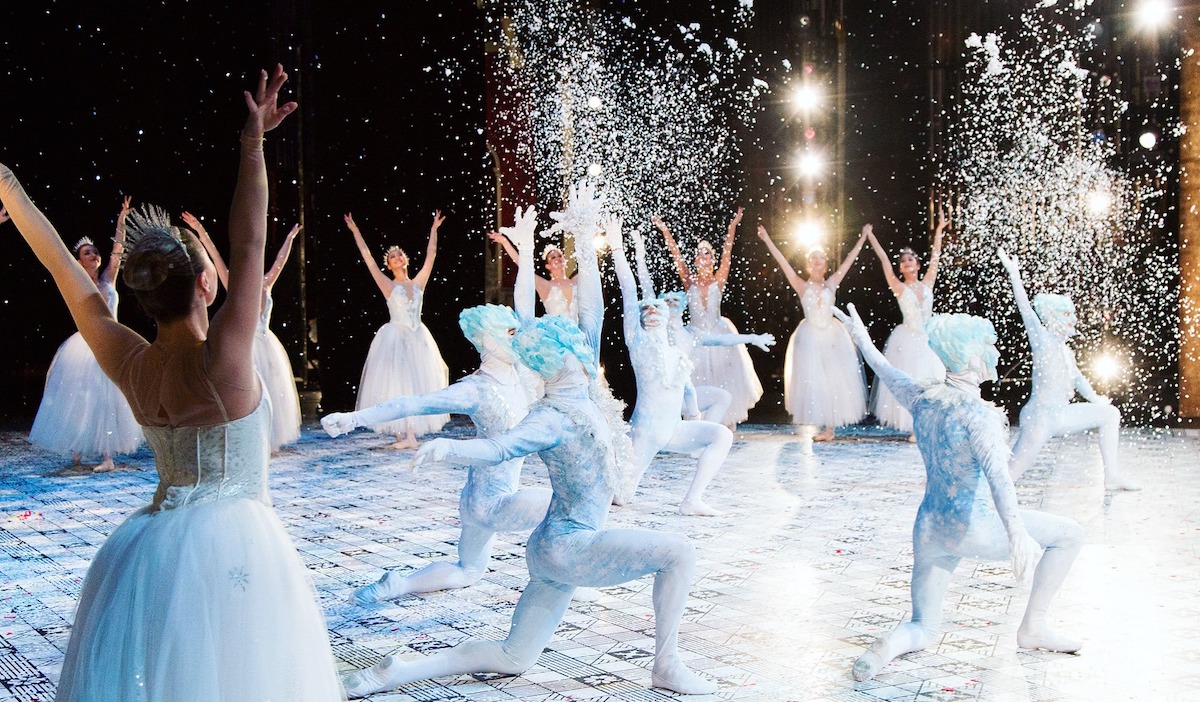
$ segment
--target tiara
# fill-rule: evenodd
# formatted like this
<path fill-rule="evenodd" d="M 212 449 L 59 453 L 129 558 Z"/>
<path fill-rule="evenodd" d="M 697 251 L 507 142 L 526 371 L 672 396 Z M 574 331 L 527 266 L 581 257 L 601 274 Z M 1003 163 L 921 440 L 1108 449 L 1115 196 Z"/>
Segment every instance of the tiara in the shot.
<path fill-rule="evenodd" d="M 124 251 L 120 254 L 123 261 L 133 251 L 138 248 L 138 242 L 144 237 L 151 235 L 165 235 L 170 237 L 178 246 L 183 253 L 186 260 L 190 262 L 190 255 L 177 229 L 170 224 L 170 217 L 166 210 L 153 204 L 145 204 L 129 213 L 126 223 L 126 245 Z"/>
<path fill-rule="evenodd" d="M 95 247 L 95 244 L 90 237 L 84 236 L 74 243 L 71 250 L 77 255 L 80 249 L 84 246 L 91 246 Z"/>
<path fill-rule="evenodd" d="M 397 245 L 391 245 L 386 251 L 383 257 L 383 266 L 386 270 L 388 264 L 388 260 L 390 256 L 394 253 L 407 254 Z"/>

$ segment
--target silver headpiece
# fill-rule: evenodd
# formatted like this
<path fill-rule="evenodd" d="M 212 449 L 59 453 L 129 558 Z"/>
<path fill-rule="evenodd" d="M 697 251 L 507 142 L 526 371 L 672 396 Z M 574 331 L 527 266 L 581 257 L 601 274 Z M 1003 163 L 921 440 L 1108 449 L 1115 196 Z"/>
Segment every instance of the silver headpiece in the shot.
<path fill-rule="evenodd" d="M 84 236 L 74 243 L 71 250 L 77 256 L 80 249 L 84 246 L 91 246 L 95 247 L 95 244 L 90 237 Z"/>

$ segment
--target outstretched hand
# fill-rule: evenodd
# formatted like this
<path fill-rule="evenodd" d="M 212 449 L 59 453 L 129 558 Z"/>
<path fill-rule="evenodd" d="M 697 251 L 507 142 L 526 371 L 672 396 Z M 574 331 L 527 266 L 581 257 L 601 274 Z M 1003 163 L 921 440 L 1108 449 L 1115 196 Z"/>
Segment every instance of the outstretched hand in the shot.
<path fill-rule="evenodd" d="M 594 184 L 584 178 L 569 190 L 566 204 L 563 211 L 550 213 L 550 217 L 557 222 L 542 235 L 548 235 L 561 231 L 574 235 L 578 239 L 590 238 L 594 235 L 605 200 L 604 196 L 596 193 Z"/>
<path fill-rule="evenodd" d="M 335 438 L 352 431 L 360 426 L 356 420 L 354 413 L 347 412 L 345 413 L 331 413 L 321 418 L 321 424 L 323 428 L 330 436 Z"/>
<path fill-rule="evenodd" d="M 757 234 L 760 239 L 765 242 L 771 242 L 770 237 L 765 227 L 760 224 L 757 228 Z"/>
<path fill-rule="evenodd" d="M 606 239 L 610 248 L 614 250 L 619 250 L 623 251 L 624 246 L 623 225 L 623 221 L 621 217 L 617 216 L 610 216 L 603 221 L 601 225 Z"/>
<path fill-rule="evenodd" d="M 10 220 L 10 216 L 7 212 L 6 208 L 0 208 L 0 225 Z"/>
<path fill-rule="evenodd" d="M 181 212 L 181 218 L 198 236 L 208 236 L 205 228 L 199 220 L 194 215 L 187 211 Z"/>
<path fill-rule="evenodd" d="M 353 218 L 351 213 L 346 213 L 343 217 L 345 223 L 352 233 L 356 235 L 360 235 L 361 233 L 358 227 Z"/>
<path fill-rule="evenodd" d="M 442 210 L 435 210 L 433 221 L 431 227 L 431 232 L 436 232 L 440 227 L 445 220 L 446 216 L 442 214 Z"/>
<path fill-rule="evenodd" d="M 1020 583 L 1026 582 L 1033 574 L 1041 557 L 1043 549 L 1041 545 L 1021 526 L 1019 532 L 1011 536 L 1009 541 L 1011 560 L 1015 579 Z"/>
<path fill-rule="evenodd" d="M 421 466 L 427 463 L 435 463 L 444 461 L 449 454 L 454 440 L 439 438 L 425 442 L 414 455 L 409 464 L 410 471 L 415 474 Z"/>
<path fill-rule="evenodd" d="M 264 133 L 275 128 L 298 106 L 296 102 L 288 102 L 282 105 L 277 104 L 280 89 L 289 77 L 278 63 L 269 77 L 266 70 L 261 71 L 257 87 L 253 95 L 248 90 L 243 93 L 249 113 L 242 131 L 243 136 L 253 138 L 262 137 Z"/>
<path fill-rule="evenodd" d="M 1019 273 L 1019 260 L 1015 257 L 1010 257 L 1003 247 L 997 248 L 997 254 L 1004 268 L 1010 273 Z"/>
<path fill-rule="evenodd" d="M 292 227 L 287 236 L 287 239 L 294 240 L 297 235 L 302 231 L 302 226 L 298 223 Z"/>
<path fill-rule="evenodd" d="M 531 206 L 523 209 L 519 207 L 515 211 L 513 227 L 502 227 L 498 236 L 506 236 L 520 252 L 531 251 L 534 245 L 537 222 L 537 212 L 535 207 Z M 492 241 L 498 241 L 494 237 Z"/>
<path fill-rule="evenodd" d="M 847 304 L 847 312 L 844 313 L 835 307 L 832 308 L 833 316 L 845 325 L 853 340 L 860 346 L 866 343 L 870 343 L 870 338 L 867 330 L 853 303 Z"/>
<path fill-rule="evenodd" d="M 756 339 L 750 343 L 763 351 L 768 351 L 776 342 L 774 335 L 769 333 L 755 335 Z"/>
<path fill-rule="evenodd" d="M 739 206 L 736 211 L 729 224 L 729 228 L 733 229 L 737 227 L 740 223 L 743 217 L 744 212 L 744 208 Z"/>
<path fill-rule="evenodd" d="M 132 197 L 128 195 L 124 195 L 121 208 L 119 212 L 119 219 L 124 220 L 133 209 L 131 205 Z"/>

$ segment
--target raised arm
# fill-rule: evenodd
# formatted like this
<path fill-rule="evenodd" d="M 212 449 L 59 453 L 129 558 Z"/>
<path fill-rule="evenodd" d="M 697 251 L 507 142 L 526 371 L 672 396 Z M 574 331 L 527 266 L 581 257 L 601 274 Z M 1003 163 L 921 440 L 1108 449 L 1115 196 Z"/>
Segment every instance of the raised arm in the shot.
<path fill-rule="evenodd" d="M 636 331 L 640 325 L 640 297 L 636 280 L 625 253 L 621 219 L 617 217 L 610 217 L 602 224 L 612 257 L 614 269 L 622 295 L 622 313 L 624 333 L 627 344 L 636 343 Z"/>
<path fill-rule="evenodd" d="M 551 213 L 551 218 L 557 222 L 549 232 L 564 231 L 574 236 L 576 258 L 578 265 L 578 281 L 576 285 L 576 301 L 580 328 L 591 345 L 598 364 L 604 314 L 604 299 L 594 238 L 604 201 L 603 196 L 597 195 L 592 184 L 584 180 L 570 190 L 564 211 Z"/>
<path fill-rule="evenodd" d="M 445 388 L 420 395 L 397 397 L 371 407 L 352 412 L 328 414 L 321 419 L 322 426 L 331 437 L 336 437 L 360 427 L 367 427 L 412 416 L 454 413 L 471 415 L 479 409 L 481 393 L 477 384 L 469 376 Z"/>
<path fill-rule="evenodd" d="M 637 269 L 638 280 L 643 296 L 647 298 L 656 298 L 655 287 L 647 264 L 644 238 L 639 232 L 633 232 L 630 234 L 634 244 L 635 258 L 635 262 Z"/>
<path fill-rule="evenodd" d="M 113 246 L 108 263 L 100 275 L 100 279 L 110 284 L 114 284 L 119 274 L 126 236 L 126 219 L 131 209 L 131 196 L 124 196 L 121 209 L 118 215 L 113 242 Z"/>
<path fill-rule="evenodd" d="M 737 227 L 742 219 L 744 211 L 742 207 L 738 207 L 735 214 L 729 224 L 723 246 L 721 258 L 715 277 L 721 289 L 725 288 L 731 268 L 732 260 L 732 251 Z"/>
<path fill-rule="evenodd" d="M 208 337 L 212 371 L 216 377 L 226 378 L 232 386 L 240 383 L 238 376 L 244 374 L 250 387 L 254 387 L 253 367 L 250 362 L 254 333 L 260 317 L 269 189 L 263 151 L 263 134 L 279 125 L 297 106 L 293 101 L 278 106 L 279 91 L 288 78 L 281 65 L 277 65 L 271 75 L 262 70 L 255 94 L 244 93 L 249 113 L 241 134 L 241 150 L 238 175 L 229 217 L 230 263 L 226 300 L 213 319 Z"/>
<path fill-rule="evenodd" d="M 691 272 L 679 248 L 668 227 L 662 219 L 656 215 L 651 217 L 651 221 L 659 230 L 662 234 L 672 258 L 675 263 L 677 272 L 684 287 L 685 291 L 691 286 Z"/>
<path fill-rule="evenodd" d="M 263 283 L 263 287 L 268 290 L 272 288 L 288 260 L 293 247 L 294 240 L 303 228 L 299 224 L 295 224 L 289 232 L 282 245 L 271 268 L 266 274 Z"/>
<path fill-rule="evenodd" d="M 434 216 L 429 235 L 425 260 L 419 272 L 413 279 L 415 284 L 423 290 L 426 286 L 429 278 L 432 272 L 437 250 L 438 230 L 445 220 L 445 216 L 441 214 L 441 210 L 436 210 Z"/>
<path fill-rule="evenodd" d="M 873 229 L 870 224 L 863 228 L 867 231 L 867 238 L 872 248 L 880 261 L 886 282 L 894 294 L 898 296 L 902 294 L 904 289 L 903 284 L 895 274 L 893 266 L 886 251 L 873 233 Z"/>
<path fill-rule="evenodd" d="M 770 237 L 765 227 L 759 224 L 757 231 L 759 238 L 765 243 L 780 269 L 785 275 L 789 283 L 798 296 L 803 296 L 805 289 L 805 281 L 799 277 L 784 255 L 778 248 Z"/>
<path fill-rule="evenodd" d="M 373 260 L 370 252 L 363 238 L 360 230 L 353 219 L 352 214 L 348 213 L 344 215 L 344 221 L 351 232 L 361 256 L 379 289 L 385 298 L 390 296 L 394 288 L 394 283 L 380 269 Z"/>
<path fill-rule="evenodd" d="M 499 436 L 488 439 L 456 440 L 440 438 L 425 442 L 413 457 L 411 466 L 414 470 L 428 462 L 451 462 L 466 465 L 495 465 L 504 461 L 529 455 L 536 452 L 553 448 L 561 443 L 564 432 L 564 417 L 556 411 L 535 411 L 531 412 L 514 427 Z"/>
<path fill-rule="evenodd" d="M 775 343 L 775 338 L 773 334 L 766 333 L 762 334 L 709 334 L 697 335 L 693 333 L 697 344 L 701 346 L 718 346 L 753 345 L 764 351 L 769 350 Z"/>
<path fill-rule="evenodd" d="M 925 389 L 909 375 L 891 365 L 884 355 L 880 353 L 871 340 L 868 332 L 857 312 L 854 305 L 847 305 L 848 313 L 843 313 L 835 307 L 833 311 L 834 316 L 844 324 L 863 357 L 903 407 L 911 412 L 913 405 Z"/>
<path fill-rule="evenodd" d="M 872 230 L 872 225 L 866 224 L 863 228 L 859 238 L 840 266 L 834 274 L 828 278 L 828 282 L 837 287 L 853 265 L 858 255 L 866 242 L 867 236 Z"/>
<path fill-rule="evenodd" d="M 228 289 L 229 281 L 229 272 L 225 262 L 207 231 L 198 218 L 185 210 L 180 216 L 184 221 L 196 234 L 202 245 L 212 260 L 221 285 Z"/>
<path fill-rule="evenodd" d="M 38 259 L 51 275 L 64 299 L 80 332 L 94 353 L 102 369 L 112 378 L 118 372 L 120 363 L 132 347 L 146 343 L 140 336 L 117 322 L 90 277 L 67 248 L 51 223 L 33 203 L 16 177 L 7 166 L 0 164 L 0 203 Z"/>
<path fill-rule="evenodd" d="M 516 208 L 513 227 L 502 228 L 501 238 L 507 241 L 511 239 L 518 253 L 518 271 L 514 289 L 514 309 L 521 324 L 529 324 L 535 317 L 535 293 L 536 277 L 533 272 L 534 266 L 534 253 L 537 210 L 531 206 L 523 210 Z"/>
<path fill-rule="evenodd" d="M 1018 259 L 1014 257 L 1009 257 L 1003 248 L 998 248 L 997 254 L 1010 279 L 1016 303 L 1031 343 L 1043 330 L 1040 320 L 1033 309 L 1028 297 L 1021 278 Z"/>
<path fill-rule="evenodd" d="M 944 233 L 949 224 L 949 220 L 946 211 L 943 207 L 939 207 L 939 215 L 935 230 L 929 262 L 926 273 L 923 279 L 924 283 L 931 288 L 934 286 L 939 267 Z"/>

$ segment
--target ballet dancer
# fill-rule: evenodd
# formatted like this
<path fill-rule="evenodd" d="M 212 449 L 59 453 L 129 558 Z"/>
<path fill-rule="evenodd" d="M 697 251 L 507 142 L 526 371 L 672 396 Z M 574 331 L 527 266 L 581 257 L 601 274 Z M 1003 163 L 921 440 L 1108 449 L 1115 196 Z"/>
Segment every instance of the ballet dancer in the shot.
<path fill-rule="evenodd" d="M 800 299 L 804 317 L 790 338 L 785 358 L 785 405 L 795 424 L 823 427 L 812 439 L 816 441 L 833 440 L 835 427 L 856 422 L 866 413 L 865 377 L 853 343 L 840 322 L 833 318 L 836 290 L 864 245 L 870 225 L 865 225 L 861 235 L 839 268 L 827 278 L 828 264 L 825 252 L 819 248 L 811 249 L 806 257 L 808 280 L 801 278 L 771 239 L 765 227 L 759 225 L 757 234 L 767 246 L 789 283 Z"/>
<path fill-rule="evenodd" d="M 550 277 L 534 276 L 534 281 L 538 297 L 542 302 L 546 314 L 563 316 L 578 322 L 578 312 L 575 300 L 577 279 L 574 275 L 567 277 L 566 272 L 566 259 L 560 247 L 551 245 L 542 250 L 542 260 Z M 493 231 L 487 234 L 491 241 L 500 244 L 513 262 L 520 264 L 519 250 L 501 233 Z"/>
<path fill-rule="evenodd" d="M 271 405 L 271 447 L 274 452 L 300 437 L 301 417 L 298 393 L 290 360 L 285 349 L 269 327 L 273 304 L 272 289 L 288 260 L 295 240 L 303 228 L 297 223 L 290 230 L 279 250 L 271 268 L 263 277 L 261 309 L 253 353 L 255 368 L 263 382 Z M 228 289 L 228 268 L 210 236 L 200 220 L 186 210 L 180 217 L 196 234 L 215 265 L 220 283 Z"/>
<path fill-rule="evenodd" d="M 998 255 L 1010 278 L 1016 303 L 1028 336 L 1032 355 L 1032 386 L 1028 400 L 1019 415 L 1019 431 L 1009 468 L 1013 480 L 1017 480 L 1034 461 L 1042 447 L 1050 438 L 1099 428 L 1101 457 L 1103 463 L 1106 489 L 1132 491 L 1141 489 L 1120 472 L 1117 453 L 1121 416 L 1108 397 L 1099 395 L 1080 371 L 1067 341 L 1076 334 L 1076 315 L 1074 305 L 1068 296 L 1053 294 L 1038 294 L 1030 305 L 1021 277 L 1018 260 L 999 249 Z M 1078 392 L 1086 401 L 1077 403 L 1071 401 Z"/>
<path fill-rule="evenodd" d="M 714 270 L 714 252 L 711 243 L 702 240 L 697 246 L 692 269 L 688 265 L 667 225 L 657 215 L 651 219 L 662 234 L 673 259 L 681 282 L 687 295 L 691 327 L 703 334 L 738 334 L 737 327 L 727 318 L 722 316 L 720 306 L 722 297 L 727 285 L 732 262 L 732 251 L 737 228 L 743 216 L 743 208 L 739 207 L 729 223 L 719 264 Z M 748 412 L 762 396 L 763 390 L 746 349 L 740 345 L 697 346 L 693 355 L 694 367 L 691 378 L 696 387 L 720 387 L 731 394 L 730 404 L 720 422 L 730 428 L 747 419 Z"/>
<path fill-rule="evenodd" d="M 106 472 L 114 469 L 113 454 L 134 452 L 145 438 L 127 401 L 118 388 L 104 373 L 82 334 L 77 331 L 59 347 L 50 365 L 42 398 L 29 435 L 31 444 L 55 453 L 72 455 L 74 465 L 79 467 L 84 455 L 101 455 L 102 461 L 93 467 L 93 472 Z M 131 198 L 125 195 L 117 220 L 113 248 L 107 266 L 101 271 L 100 249 L 86 236 L 73 245 L 75 259 L 87 274 L 116 318 L 119 299 L 115 286 L 119 274 L 126 233 L 126 219 L 131 210 Z"/>
<path fill-rule="evenodd" d="M 88 274 L 69 253 L 50 222 L 30 200 L 10 169 L 0 164 L 0 199 L 41 263 L 48 269 L 103 370 L 126 396 L 154 451 L 159 483 L 151 504 L 128 517 L 98 550 L 83 583 L 56 695 L 57 702 L 277 700 L 325 702 L 342 698 L 326 627 L 306 568 L 271 505 L 267 487 L 270 416 L 251 358 L 260 307 L 269 186 L 262 137 L 296 109 L 295 103 L 277 104 L 278 91 L 287 77 L 278 65 L 272 74 L 262 71 L 255 94 L 244 94 L 249 114 L 241 132 L 238 176 L 230 214 L 230 278 L 227 298 L 209 323 L 208 309 L 217 295 L 216 270 L 199 242 L 188 230 L 172 227 L 161 209 L 145 208 L 129 216 L 124 278 L 145 311 L 155 319 L 157 331 L 153 343 L 117 322 Z"/>
<path fill-rule="evenodd" d="M 903 322 L 894 329 L 884 347 L 884 355 L 893 366 L 914 378 L 939 380 L 945 377 L 945 367 L 929 346 L 923 323 L 933 314 L 934 291 L 944 232 L 949 223 L 944 210 L 940 210 L 928 267 L 924 276 L 920 276 L 920 261 L 913 249 L 905 247 L 900 250 L 898 262 L 901 278 L 897 277 L 888 255 L 872 231 L 868 229 L 868 240 L 880 261 L 885 278 L 901 309 Z M 872 412 L 881 423 L 908 433 L 910 441 L 914 441 L 911 415 L 897 403 L 885 384 L 876 382 L 871 404 Z"/>
<path fill-rule="evenodd" d="M 440 210 L 435 212 L 429 235 L 425 261 L 416 276 L 410 278 L 408 273 L 409 257 L 399 246 L 390 246 L 383 262 L 392 275 L 390 279 L 376 267 L 359 228 L 349 213 L 344 216 L 364 262 L 387 303 L 391 320 L 378 330 L 369 350 L 359 384 L 356 409 L 365 409 L 399 396 L 418 395 L 447 387 L 449 383 L 448 369 L 432 336 L 421 320 L 424 292 L 431 274 L 437 251 L 438 230 L 445 219 Z M 418 446 L 417 435 L 439 431 L 449 420 L 449 414 L 440 414 L 417 418 L 409 417 L 372 426 L 374 432 L 395 434 L 394 449 L 412 449 Z"/>
<path fill-rule="evenodd" d="M 1082 528 L 1072 519 L 1037 511 L 1021 509 L 1008 470 L 1007 422 L 1001 410 L 980 398 L 980 383 L 996 380 L 995 330 L 987 319 L 963 314 L 935 314 L 926 325 L 931 345 L 948 370 L 945 381 L 917 380 L 890 365 L 874 345 L 852 304 L 848 315 L 838 314 L 871 367 L 913 417 L 917 442 L 927 470 L 926 490 L 913 527 L 914 560 L 911 583 L 912 618 L 877 640 L 853 665 L 855 680 L 869 680 L 897 656 L 926 648 L 940 637 L 944 596 L 954 570 L 962 557 L 1010 559 L 1018 582 L 1033 572 L 1032 590 L 1017 635 L 1018 647 L 1063 652 L 1077 652 L 1082 645 L 1053 631 L 1046 620 L 1048 608 L 1083 545 Z"/>
<path fill-rule="evenodd" d="M 689 352 L 670 343 L 667 329 L 669 312 L 666 303 L 653 297 L 653 289 L 644 297 L 639 296 L 638 285 L 625 254 L 621 219 L 609 218 L 604 228 L 622 294 L 624 335 L 636 381 L 637 398 L 630 421 L 633 451 L 632 462 L 626 469 L 624 482 L 614 499 L 615 504 L 622 505 L 632 499 L 645 472 L 655 455 L 661 451 L 697 455 L 696 473 L 678 509 L 680 514 L 698 516 L 716 516 L 722 513 L 703 502 L 704 490 L 723 464 L 731 446 L 733 437 L 731 430 L 722 424 L 700 420 L 680 420 L 680 408 L 690 394 L 692 401 L 687 413 L 691 416 L 698 416 L 691 379 L 692 362 Z"/>

